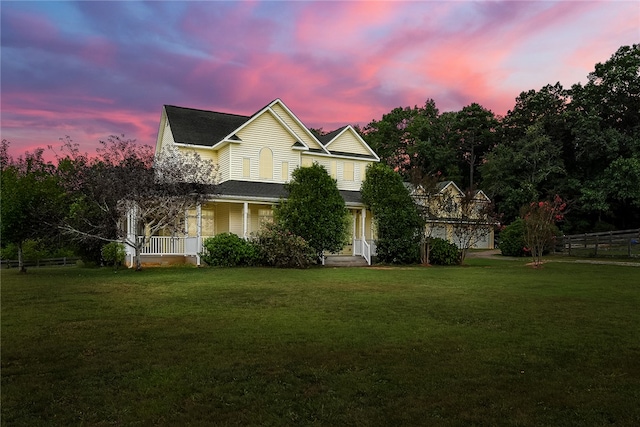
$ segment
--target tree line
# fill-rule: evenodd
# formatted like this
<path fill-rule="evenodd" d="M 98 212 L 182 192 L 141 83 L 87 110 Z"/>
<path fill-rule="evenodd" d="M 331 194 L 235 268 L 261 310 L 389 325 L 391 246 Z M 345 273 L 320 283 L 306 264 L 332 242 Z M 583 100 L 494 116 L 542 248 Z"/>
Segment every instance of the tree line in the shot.
<path fill-rule="evenodd" d="M 503 223 L 507 224 L 518 218 L 521 208 L 535 201 L 552 200 L 559 196 L 567 203 L 562 228 L 565 233 L 576 233 L 640 227 L 640 44 L 619 48 L 607 62 L 596 64 L 585 84 L 577 83 L 566 89 L 559 83 L 547 85 L 538 90 L 524 91 L 515 99 L 515 106 L 502 117 L 475 102 L 455 112 L 440 112 L 431 98 L 422 106 L 396 108 L 360 129 L 361 135 L 386 164 L 401 174 L 405 181 L 413 181 L 415 177 L 454 181 L 466 189 L 481 188 L 494 202 Z"/>

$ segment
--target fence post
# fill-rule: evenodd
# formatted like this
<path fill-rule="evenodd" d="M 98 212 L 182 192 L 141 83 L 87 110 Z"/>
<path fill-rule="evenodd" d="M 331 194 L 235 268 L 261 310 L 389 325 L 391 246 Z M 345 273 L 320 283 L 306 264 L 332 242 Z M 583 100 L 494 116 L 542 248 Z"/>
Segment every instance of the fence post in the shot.
<path fill-rule="evenodd" d="M 597 257 L 598 255 L 599 239 L 599 238 L 596 234 L 595 239 L 595 251 L 594 256 Z"/>

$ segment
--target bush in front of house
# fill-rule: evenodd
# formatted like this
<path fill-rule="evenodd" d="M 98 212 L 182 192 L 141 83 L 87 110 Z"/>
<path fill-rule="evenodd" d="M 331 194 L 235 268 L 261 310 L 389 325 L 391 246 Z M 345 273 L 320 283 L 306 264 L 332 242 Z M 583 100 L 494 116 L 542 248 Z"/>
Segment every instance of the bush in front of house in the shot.
<path fill-rule="evenodd" d="M 316 252 L 305 239 L 293 233 L 282 226 L 275 223 L 270 223 L 265 225 L 264 229 L 258 235 L 257 244 L 260 250 L 262 263 L 265 265 L 283 268 L 306 268 L 315 263 L 317 258 Z"/>
<path fill-rule="evenodd" d="M 220 267 L 228 267 L 249 266 L 258 264 L 259 258 L 259 251 L 254 243 L 243 239 L 232 233 L 222 233 L 213 237 L 207 238 L 203 243 L 204 251 L 200 254 L 203 261 L 211 266 Z"/>
<path fill-rule="evenodd" d="M 525 224 L 523 219 L 519 218 L 504 228 L 500 233 L 500 242 L 498 246 L 503 256 L 523 257 L 528 254 L 525 250 L 526 245 L 525 240 Z"/>
<path fill-rule="evenodd" d="M 377 240 L 376 244 L 377 260 L 382 263 L 401 264 L 412 264 L 420 261 L 420 237 L 423 229 L 424 223 L 412 198 L 400 175 L 387 165 L 380 163 L 373 163 L 366 168 L 366 176 L 361 188 L 362 200 L 371 211 L 377 228 Z"/>
<path fill-rule="evenodd" d="M 125 260 L 126 254 L 125 248 L 123 244 L 118 242 L 111 242 L 104 245 L 101 250 L 101 255 L 102 259 L 107 265 L 111 265 L 115 268 L 123 264 Z"/>
<path fill-rule="evenodd" d="M 455 244 L 451 243 L 444 239 L 440 238 L 432 238 L 430 242 L 430 249 L 429 260 L 431 264 L 438 265 L 455 265 L 460 263 L 460 250 Z"/>

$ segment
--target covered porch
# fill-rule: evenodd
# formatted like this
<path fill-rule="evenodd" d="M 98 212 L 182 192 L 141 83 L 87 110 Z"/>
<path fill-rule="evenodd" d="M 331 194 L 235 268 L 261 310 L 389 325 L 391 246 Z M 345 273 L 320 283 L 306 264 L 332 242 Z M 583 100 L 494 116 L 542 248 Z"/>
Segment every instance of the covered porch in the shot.
<path fill-rule="evenodd" d="M 184 222 L 184 231 L 182 235 L 135 235 L 135 224 L 129 224 L 128 229 L 130 242 L 134 239 L 141 244 L 141 263 L 156 265 L 184 263 L 201 266 L 200 254 L 204 251 L 203 243 L 206 238 L 227 232 L 233 233 L 245 239 L 255 238 L 266 222 L 273 221 L 273 208 L 275 201 L 245 200 L 217 200 L 204 203 L 185 213 Z M 371 215 L 364 207 L 347 207 L 351 216 L 351 223 L 349 243 L 336 255 L 358 257 L 363 258 L 369 266 L 375 253 Z M 127 264 L 133 267 L 135 252 L 132 247 L 127 247 Z"/>

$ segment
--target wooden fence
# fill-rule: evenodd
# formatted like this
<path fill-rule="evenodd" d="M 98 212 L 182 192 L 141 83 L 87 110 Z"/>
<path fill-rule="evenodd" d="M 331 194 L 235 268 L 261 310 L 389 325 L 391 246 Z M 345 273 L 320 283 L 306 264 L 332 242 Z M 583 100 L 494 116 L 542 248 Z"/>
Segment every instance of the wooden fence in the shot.
<path fill-rule="evenodd" d="M 34 267 L 57 266 L 74 266 L 80 258 L 78 257 L 63 257 L 61 258 L 53 258 L 34 260 L 24 260 L 24 267 Z M 18 268 L 18 260 L 0 260 L 0 268 Z"/>
<path fill-rule="evenodd" d="M 614 257 L 640 257 L 640 229 L 632 229 L 630 230 L 624 230 L 607 232 L 570 235 L 563 236 L 561 250 L 565 254 L 571 256 Z"/>

